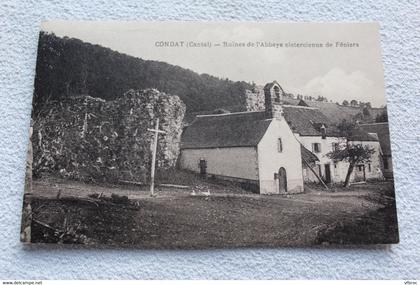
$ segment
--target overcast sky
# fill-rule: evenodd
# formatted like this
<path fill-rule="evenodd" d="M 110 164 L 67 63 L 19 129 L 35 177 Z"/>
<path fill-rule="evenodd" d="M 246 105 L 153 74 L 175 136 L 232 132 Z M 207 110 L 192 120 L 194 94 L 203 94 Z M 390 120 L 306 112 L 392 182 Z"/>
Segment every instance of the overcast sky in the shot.
<path fill-rule="evenodd" d="M 253 23 L 249 22 L 223 23 L 173 22 L 61 22 L 43 22 L 41 29 L 62 36 L 74 37 L 84 41 L 108 47 L 114 50 L 144 59 L 161 61 L 187 68 L 199 73 L 207 73 L 212 75 L 237 81 L 255 82 L 261 86 L 276 79 L 286 92 L 315 96 L 322 95 L 335 102 L 354 99 L 366 102 L 370 101 L 374 107 L 386 104 L 384 93 L 384 82 L 378 28 L 378 24 L 353 24 L 301 23 L 297 24 L 285 23 Z M 332 47 L 315 48 L 303 47 L 226 47 L 213 45 L 224 41 L 242 43 L 255 42 L 319 44 L 332 43 Z M 155 42 L 181 42 L 185 42 L 183 47 L 157 47 Z M 189 42 L 211 42 L 213 47 L 185 47 Z M 357 43 L 359 47 L 336 47 L 336 42 Z"/>

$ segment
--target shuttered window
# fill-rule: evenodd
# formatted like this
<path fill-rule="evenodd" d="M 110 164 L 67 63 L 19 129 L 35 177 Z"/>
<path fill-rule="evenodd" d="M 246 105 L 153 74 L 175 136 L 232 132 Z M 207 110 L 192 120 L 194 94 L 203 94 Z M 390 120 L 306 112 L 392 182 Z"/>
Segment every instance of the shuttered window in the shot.
<path fill-rule="evenodd" d="M 312 151 L 315 153 L 319 153 L 321 152 L 321 148 L 320 143 L 313 143 L 312 146 Z"/>

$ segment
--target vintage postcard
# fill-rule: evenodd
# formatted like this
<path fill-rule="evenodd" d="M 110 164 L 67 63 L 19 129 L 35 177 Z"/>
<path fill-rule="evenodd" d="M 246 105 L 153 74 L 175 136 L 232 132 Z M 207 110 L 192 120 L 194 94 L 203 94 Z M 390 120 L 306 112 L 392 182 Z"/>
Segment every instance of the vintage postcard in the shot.
<path fill-rule="evenodd" d="M 399 242 L 391 152 L 378 23 L 266 23 L 244 22 L 111 22 L 55 21 L 42 23 L 39 38 L 22 220 L 21 240 L 26 243 L 82 244 L 89 246 L 127 246 L 145 248 L 193 248 L 299 246 L 340 244 L 390 244 Z"/>

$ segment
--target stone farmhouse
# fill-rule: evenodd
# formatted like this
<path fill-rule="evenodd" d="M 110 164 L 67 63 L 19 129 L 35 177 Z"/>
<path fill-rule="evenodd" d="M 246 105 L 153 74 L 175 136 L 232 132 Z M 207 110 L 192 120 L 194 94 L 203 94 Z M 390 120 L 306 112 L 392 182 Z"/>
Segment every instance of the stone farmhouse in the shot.
<path fill-rule="evenodd" d="M 186 128 L 181 139 L 181 146 L 180 167 L 189 170 L 226 179 L 237 181 L 244 183 L 261 194 L 296 193 L 303 192 L 303 180 L 301 158 L 301 146 L 283 116 L 282 111 L 281 99 L 275 85 L 266 87 L 265 111 L 232 113 L 197 116 L 190 126 Z"/>
<path fill-rule="evenodd" d="M 339 147 L 344 147 L 346 143 L 346 139 L 340 136 L 331 121 L 318 108 L 288 105 L 284 105 L 284 115 L 286 120 L 293 131 L 295 136 L 300 143 L 317 158 L 310 161 L 303 159 L 303 176 L 305 181 L 312 182 L 319 182 L 319 177 L 326 183 L 337 183 L 344 182 L 349 165 L 345 162 L 338 162 L 331 159 L 326 155 Z M 365 164 L 356 165 L 351 177 L 350 181 L 356 182 L 363 181 L 370 179 L 383 179 L 381 172 L 377 170 L 381 168 L 381 148 L 376 135 L 367 133 L 361 130 L 357 130 L 349 139 L 349 143 L 367 145 L 374 148 L 375 152 L 372 156 L 370 162 Z"/>
<path fill-rule="evenodd" d="M 284 104 L 288 98 L 279 84 L 275 81 L 268 84 L 260 91 L 247 93 L 247 111 L 243 112 L 201 115 L 197 115 L 194 121 L 184 130 L 181 140 L 181 151 L 179 163 L 181 168 L 196 172 L 206 176 L 211 176 L 240 182 L 245 184 L 260 194 L 303 193 L 303 181 L 318 182 L 322 179 L 325 183 L 336 183 L 344 181 L 349 164 L 345 162 L 336 162 L 327 157 L 327 153 L 346 142 L 344 138 L 338 136 L 331 120 L 317 108 L 305 106 Z M 376 134 L 370 134 L 360 129 L 348 142 L 369 145 L 375 149 L 375 153 L 369 163 L 357 165 L 352 175 L 351 181 L 360 181 L 370 179 L 382 179 L 382 174 L 380 170 L 382 150 Z"/>
<path fill-rule="evenodd" d="M 362 112 L 360 107 L 344 106 L 329 102 L 307 101 L 296 99 L 285 92 L 277 82 L 273 82 L 281 94 L 284 117 L 302 146 L 302 163 L 304 180 L 310 182 L 318 182 L 321 177 L 325 183 L 339 183 L 344 181 L 348 170 L 348 163 L 334 161 L 327 157 L 327 153 L 346 143 L 346 139 L 340 136 L 334 126 L 344 120 L 350 120 Z M 352 174 L 350 181 L 355 182 L 374 179 L 392 178 L 392 166 L 389 138 L 389 130 L 386 122 L 386 127 L 381 124 L 365 124 L 360 126 L 349 140 L 349 143 L 367 145 L 371 146 L 375 151 L 369 163 L 357 165 Z M 262 98 L 264 88 L 256 87 L 254 91 L 246 93 L 246 110 L 254 111 L 263 109 Z M 375 116 L 384 110 L 381 108 L 370 108 L 371 114 Z"/>

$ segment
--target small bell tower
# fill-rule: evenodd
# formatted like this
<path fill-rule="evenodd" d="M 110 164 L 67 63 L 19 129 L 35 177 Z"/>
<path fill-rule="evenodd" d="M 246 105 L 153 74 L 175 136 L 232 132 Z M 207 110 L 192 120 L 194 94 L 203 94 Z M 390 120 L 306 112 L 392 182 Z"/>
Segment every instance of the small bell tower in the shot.
<path fill-rule="evenodd" d="M 281 119 L 283 116 L 283 106 L 282 108 L 284 92 L 280 85 L 275 81 L 271 83 L 266 84 L 264 88 L 265 102 L 265 110 L 267 118 L 274 118 Z"/>

